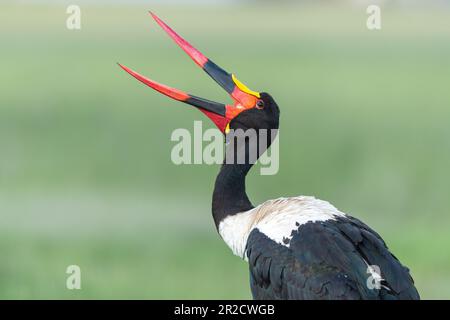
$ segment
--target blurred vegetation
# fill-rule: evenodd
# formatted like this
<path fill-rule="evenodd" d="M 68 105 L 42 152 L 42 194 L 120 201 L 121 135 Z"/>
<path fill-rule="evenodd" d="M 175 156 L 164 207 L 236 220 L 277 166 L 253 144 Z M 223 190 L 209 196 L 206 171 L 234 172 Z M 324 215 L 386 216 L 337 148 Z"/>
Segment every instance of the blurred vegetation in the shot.
<path fill-rule="evenodd" d="M 369 224 L 382 235 L 396 256 L 410 269 L 423 298 L 450 298 L 450 198 L 450 107 L 450 15 L 449 11 L 393 9 L 383 11 L 382 31 L 367 31 L 365 8 L 340 6 L 240 6 L 200 7 L 82 6 L 82 30 L 70 31 L 65 28 L 65 6 L 0 5 L 2 49 L 0 63 L 0 249 L 3 257 L 0 267 L 0 298 L 193 298 L 250 298 L 246 263 L 232 255 L 215 231 L 210 211 L 211 192 L 218 167 L 202 165 L 176 166 L 170 162 L 171 132 L 180 127 L 192 128 L 194 120 L 203 119 L 201 113 L 145 88 L 117 67 L 119 61 L 161 82 L 221 102 L 229 98 L 175 46 L 147 15 L 147 9 L 152 9 L 202 51 L 254 89 L 271 93 L 281 106 L 280 171 L 276 176 L 259 176 L 254 169 L 248 180 L 248 192 L 255 204 L 271 198 L 302 194 L 320 197 Z M 69 291 L 65 287 L 67 265 L 78 264 L 82 271 L 82 291 Z"/>

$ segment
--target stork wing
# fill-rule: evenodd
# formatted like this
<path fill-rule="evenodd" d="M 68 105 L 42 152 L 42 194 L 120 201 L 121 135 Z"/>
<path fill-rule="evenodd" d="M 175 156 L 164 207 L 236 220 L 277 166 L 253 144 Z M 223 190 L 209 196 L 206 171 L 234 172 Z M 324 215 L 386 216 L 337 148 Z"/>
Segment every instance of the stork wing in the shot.
<path fill-rule="evenodd" d="M 298 230 L 293 232 L 293 236 L 288 247 L 278 244 L 256 229 L 250 233 L 247 244 L 247 254 L 249 261 L 251 290 L 255 299 L 370 299 L 420 299 L 408 270 L 389 251 L 380 236 L 359 220 L 347 216 L 332 220 L 314 223 L 310 222 L 300 226 Z M 376 265 L 380 268 L 382 280 L 379 289 L 367 284 L 371 274 L 367 272 L 368 265 Z"/>

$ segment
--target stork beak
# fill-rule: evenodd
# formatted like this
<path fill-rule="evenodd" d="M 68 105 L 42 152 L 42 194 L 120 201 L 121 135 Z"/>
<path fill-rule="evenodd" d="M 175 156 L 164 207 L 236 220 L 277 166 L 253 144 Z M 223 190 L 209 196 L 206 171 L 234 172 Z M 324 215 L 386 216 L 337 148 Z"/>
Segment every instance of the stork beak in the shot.
<path fill-rule="evenodd" d="M 257 102 L 260 97 L 259 93 L 251 90 L 238 80 L 234 74 L 230 74 L 221 68 L 201 53 L 185 40 L 153 13 L 150 13 L 153 18 L 160 26 L 191 58 L 200 67 L 212 78 L 230 95 L 234 102 L 232 105 L 226 105 L 195 96 L 159 83 L 148 78 L 120 64 L 119 66 L 134 77 L 148 86 L 165 95 L 182 102 L 189 104 L 198 108 L 211 119 L 222 132 L 227 133 L 229 122 L 241 112 L 255 107 Z"/>

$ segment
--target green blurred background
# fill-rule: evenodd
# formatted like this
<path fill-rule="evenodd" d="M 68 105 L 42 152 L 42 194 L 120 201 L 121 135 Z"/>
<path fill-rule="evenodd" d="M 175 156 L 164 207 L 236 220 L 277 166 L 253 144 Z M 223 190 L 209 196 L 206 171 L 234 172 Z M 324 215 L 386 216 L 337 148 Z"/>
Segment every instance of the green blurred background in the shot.
<path fill-rule="evenodd" d="M 276 176 L 261 176 L 255 168 L 248 178 L 248 193 L 255 204 L 275 197 L 305 194 L 328 200 L 341 210 L 365 221 L 382 235 L 392 251 L 410 269 L 423 298 L 450 299 L 450 125 L 450 6 L 415 7 L 395 2 L 382 4 L 382 31 L 369 31 L 366 27 L 366 5 L 346 1 L 338 5 L 323 1 L 320 5 L 264 2 L 189 4 L 156 5 L 150 1 L 138 4 L 102 4 L 82 1 L 82 30 L 66 30 L 66 7 L 72 2 L 4 2 L 0 4 L 0 213 L 0 298 L 52 298 L 75 299 L 83 298 L 250 299 L 247 264 L 234 256 L 216 233 L 210 211 L 212 189 L 219 166 L 195 165 L 175 166 L 170 160 L 172 130 L 179 128 L 193 129 L 193 120 L 205 119 L 201 113 L 151 91 L 123 72 L 115 63 L 120 62 L 157 80 L 204 97 L 225 102 L 228 98 L 159 28 L 146 13 L 150 8 L 213 60 L 235 74 L 253 89 L 271 92 L 281 106 L 280 171 Z M 82 267 L 82 290 L 66 290 L 66 267 L 74 263 Z M 212 127 L 208 120 L 203 127 Z"/>

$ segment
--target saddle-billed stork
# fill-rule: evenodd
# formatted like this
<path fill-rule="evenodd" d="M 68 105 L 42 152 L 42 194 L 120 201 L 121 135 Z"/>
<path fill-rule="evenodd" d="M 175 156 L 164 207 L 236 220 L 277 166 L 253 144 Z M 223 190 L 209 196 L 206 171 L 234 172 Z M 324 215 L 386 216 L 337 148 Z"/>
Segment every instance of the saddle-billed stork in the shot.
<path fill-rule="evenodd" d="M 238 163 L 224 161 L 216 179 L 212 202 L 212 212 L 217 231 L 235 254 L 248 261 L 249 265 L 251 291 L 254 299 L 420 299 L 409 272 L 389 250 L 380 236 L 363 222 L 343 213 L 327 202 L 308 196 L 281 198 L 267 201 L 254 207 L 246 195 L 245 179 L 253 163 L 245 156 L 245 161 Z M 152 17 L 173 40 L 210 76 L 229 94 L 234 101 L 233 105 L 226 105 L 198 97 L 156 82 L 120 64 L 123 69 L 141 82 L 165 95 L 196 107 L 210 118 L 225 136 L 238 129 L 259 131 L 279 128 L 279 107 L 270 94 L 251 91 L 233 75 L 223 70 L 191 45 L 152 12 Z M 258 157 L 269 147 L 274 137 L 269 134 L 268 143 L 258 151 Z M 244 139 L 243 144 L 234 147 L 249 150 L 249 139 Z"/>

